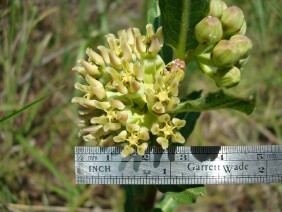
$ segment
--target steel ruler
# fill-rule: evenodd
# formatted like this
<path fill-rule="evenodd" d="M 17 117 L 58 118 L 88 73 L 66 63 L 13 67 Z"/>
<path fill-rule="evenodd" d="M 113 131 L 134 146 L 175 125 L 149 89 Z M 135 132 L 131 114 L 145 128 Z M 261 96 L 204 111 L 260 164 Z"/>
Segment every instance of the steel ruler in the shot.
<path fill-rule="evenodd" d="M 166 150 L 156 147 L 149 147 L 144 156 L 134 154 L 124 158 L 120 157 L 121 147 L 87 147 L 81 146 L 75 147 L 75 175 L 77 184 L 238 184 L 261 183 L 282 183 L 282 145 L 269 145 L 267 146 L 215 146 L 209 147 L 205 146 L 185 147 L 181 146 L 175 147 L 170 147 Z"/>

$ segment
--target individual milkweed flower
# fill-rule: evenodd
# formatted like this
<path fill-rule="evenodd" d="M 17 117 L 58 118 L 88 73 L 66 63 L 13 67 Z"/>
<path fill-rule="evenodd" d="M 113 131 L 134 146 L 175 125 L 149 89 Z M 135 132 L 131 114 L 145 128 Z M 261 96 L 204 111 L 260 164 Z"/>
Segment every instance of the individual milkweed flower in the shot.
<path fill-rule="evenodd" d="M 97 80 L 96 79 L 91 77 L 90 75 L 86 74 L 85 77 L 85 79 L 88 84 L 89 85 L 84 85 L 77 82 L 76 84 L 75 82 L 75 88 L 85 93 L 85 97 L 88 99 L 90 99 L 96 96 L 98 99 L 102 99 L 105 97 L 106 93 L 105 89 L 102 83 Z"/>
<path fill-rule="evenodd" d="M 177 118 L 171 118 L 169 114 L 164 114 L 158 117 L 158 122 L 155 122 L 152 126 L 151 130 L 153 134 L 157 136 L 157 140 L 156 141 L 161 145 L 164 150 L 168 147 L 169 143 L 168 141 L 170 140 L 174 143 L 184 143 L 185 141 L 184 137 L 177 131 L 184 126 L 186 122 Z"/>
<path fill-rule="evenodd" d="M 98 109 L 99 109 L 104 112 L 101 116 L 97 116 L 92 118 L 90 121 L 93 124 L 97 124 L 101 126 L 105 132 L 111 131 L 115 131 L 121 128 L 122 123 L 126 123 L 128 116 L 128 112 L 122 110 L 126 107 L 125 106 L 121 101 L 115 99 L 111 99 L 107 102 L 101 102 L 94 100 L 94 104 L 97 110 Z"/>
<path fill-rule="evenodd" d="M 132 150 L 137 149 L 137 153 L 140 155 L 144 155 L 148 145 L 147 141 L 149 140 L 149 136 L 148 129 L 144 127 L 141 127 L 137 124 L 129 124 L 126 126 L 126 130 L 121 131 L 117 136 L 113 137 L 113 139 L 116 143 L 125 142 L 127 143 L 125 147 L 121 153 L 122 156 L 125 157 L 130 154 L 132 154 Z"/>
<path fill-rule="evenodd" d="M 172 128 L 171 134 L 163 135 L 168 147 L 170 140 L 173 142 L 183 143 L 184 139 L 178 131 L 184 124 L 178 119 L 174 118 L 175 114 L 169 115 L 180 101 L 178 97 L 178 87 L 184 77 L 185 63 L 180 60 L 175 60 L 166 65 L 158 53 L 163 45 L 162 27 L 155 32 L 150 24 L 146 26 L 146 35 L 142 35 L 137 27 L 119 31 L 117 36 L 112 34 L 106 35 L 108 47 L 102 46 L 97 47 L 99 54 L 88 47 L 86 51 L 88 58 L 87 60 L 78 60 L 79 65 L 73 68 L 85 81 L 75 83 L 75 88 L 82 92 L 82 96 L 73 97 L 72 102 L 80 104 L 83 109 L 79 111 L 80 119 L 79 121 L 80 131 L 79 135 L 85 140 L 99 146 L 123 146 L 124 148 L 120 156 L 125 157 L 137 151 L 138 155 L 144 155 L 146 150 L 151 142 L 150 139 L 154 136 L 152 125 L 159 122 L 161 127 L 163 124 L 161 116 L 166 113 L 166 123 L 170 124 Z M 165 147 L 160 141 L 159 144 Z"/>
<path fill-rule="evenodd" d="M 133 31 L 134 29 L 134 34 L 136 38 L 136 48 L 141 57 L 148 57 L 150 58 L 156 56 L 162 47 L 164 42 L 163 39 L 162 28 L 159 28 L 155 34 L 153 28 L 154 27 L 150 24 L 147 24 L 146 27 L 147 32 L 146 36 L 142 36 L 139 30 L 140 29 L 134 28 Z"/>

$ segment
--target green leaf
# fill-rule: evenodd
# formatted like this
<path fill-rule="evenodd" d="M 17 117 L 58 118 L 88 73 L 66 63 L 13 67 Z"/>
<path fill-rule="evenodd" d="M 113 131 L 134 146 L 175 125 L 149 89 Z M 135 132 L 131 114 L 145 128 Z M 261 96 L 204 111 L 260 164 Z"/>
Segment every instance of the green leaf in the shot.
<path fill-rule="evenodd" d="M 158 202 L 153 210 L 153 212 L 174 212 L 176 208 L 180 206 L 180 204 L 173 199 L 170 195 L 164 195 L 162 199 Z"/>
<path fill-rule="evenodd" d="M 157 0 L 146 0 L 145 2 L 147 5 L 147 9 L 148 7 L 147 12 L 148 10 L 147 15 L 147 22 L 152 24 L 153 25 L 155 24 L 156 18 L 158 18 L 160 16 L 160 12 L 158 4 L 159 1 Z M 159 25 L 158 28 L 160 25 L 159 23 Z"/>
<path fill-rule="evenodd" d="M 186 121 L 186 123 L 184 127 L 180 129 L 180 132 L 183 137 L 187 139 L 193 131 L 195 126 L 196 122 L 198 119 L 201 113 L 199 112 L 185 112 L 177 115 L 177 118 L 181 119 Z M 202 92 L 203 91 L 197 91 L 193 92 L 189 95 L 188 95 L 187 99 L 189 99 L 193 100 L 199 98 Z"/>
<path fill-rule="evenodd" d="M 195 203 L 198 197 L 201 197 L 207 194 L 206 191 L 205 187 L 202 185 L 157 185 L 159 186 L 155 186 L 162 192 L 165 193 L 171 197 L 177 202 L 182 204 L 186 204 L 189 205 Z"/>
<path fill-rule="evenodd" d="M 184 0 L 180 1 L 176 0 L 160 0 L 159 5 L 161 13 L 162 26 L 163 26 L 165 42 L 175 48 L 176 52 L 176 58 L 183 59 L 186 52 L 195 48 L 198 43 L 194 35 L 194 28 L 197 23 L 203 18 L 207 15 L 209 7 L 209 0 Z"/>
<path fill-rule="evenodd" d="M 8 120 L 20 114 L 31 107 L 41 102 L 52 95 L 56 92 L 63 88 L 65 86 L 62 86 L 62 87 L 40 98 L 35 101 L 34 101 L 20 109 L 1 119 L 0 120 L 0 124 L 3 123 Z"/>
<path fill-rule="evenodd" d="M 234 109 L 244 113 L 249 114 L 254 110 L 255 104 L 255 95 L 251 95 L 247 98 L 243 98 L 239 97 L 229 94 L 225 93 L 223 90 L 219 90 L 219 91 L 207 94 L 205 97 L 200 98 L 193 100 L 188 100 L 179 104 L 172 113 L 193 112 L 199 112 L 203 111 L 219 109 L 226 108 Z"/>

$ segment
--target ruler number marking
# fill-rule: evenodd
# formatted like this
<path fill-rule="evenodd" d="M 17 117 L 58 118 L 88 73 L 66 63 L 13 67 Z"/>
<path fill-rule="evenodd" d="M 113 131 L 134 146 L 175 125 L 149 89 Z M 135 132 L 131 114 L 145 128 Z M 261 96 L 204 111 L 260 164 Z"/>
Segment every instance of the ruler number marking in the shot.
<path fill-rule="evenodd" d="M 145 169 L 143 170 L 143 174 L 147 175 L 151 173 L 151 170 Z"/>
<path fill-rule="evenodd" d="M 149 156 L 151 155 L 148 154 L 144 154 L 146 155 L 142 156 L 142 160 L 147 161 L 149 160 Z"/>
<path fill-rule="evenodd" d="M 79 154 L 78 154 L 76 158 L 76 161 L 83 161 L 84 159 L 83 155 Z"/>
<path fill-rule="evenodd" d="M 258 168 L 258 172 L 262 174 L 265 172 L 265 167 L 262 166 Z"/>
<path fill-rule="evenodd" d="M 258 153 L 257 155 L 257 159 L 260 160 L 265 160 L 263 159 L 270 160 L 276 160 L 278 158 L 276 153 Z"/>
<path fill-rule="evenodd" d="M 188 155 L 186 154 L 180 154 L 180 160 L 183 161 L 187 161 L 188 159 Z"/>

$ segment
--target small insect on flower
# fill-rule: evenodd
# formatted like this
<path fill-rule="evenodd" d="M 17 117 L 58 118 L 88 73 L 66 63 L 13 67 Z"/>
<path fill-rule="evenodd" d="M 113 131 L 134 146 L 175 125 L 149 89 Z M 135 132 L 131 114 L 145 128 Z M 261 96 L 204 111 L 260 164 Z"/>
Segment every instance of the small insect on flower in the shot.
<path fill-rule="evenodd" d="M 167 74 L 169 72 L 176 72 L 178 70 L 186 70 L 186 65 L 184 61 L 179 59 L 176 59 L 174 60 L 168 64 L 166 66 L 164 69 L 164 74 Z"/>

